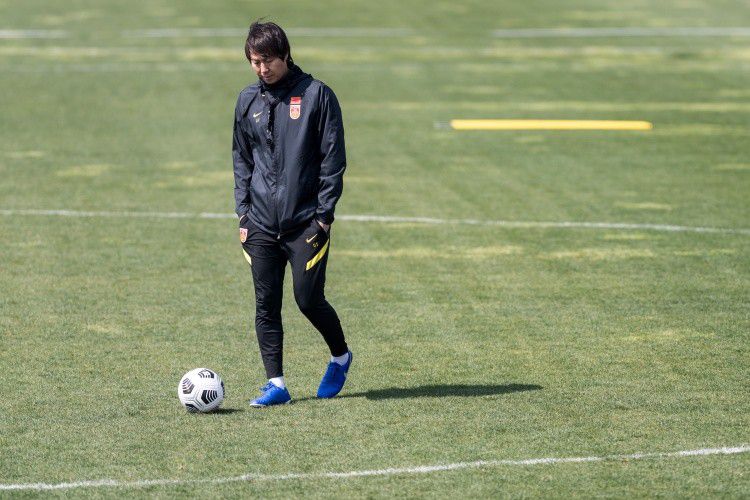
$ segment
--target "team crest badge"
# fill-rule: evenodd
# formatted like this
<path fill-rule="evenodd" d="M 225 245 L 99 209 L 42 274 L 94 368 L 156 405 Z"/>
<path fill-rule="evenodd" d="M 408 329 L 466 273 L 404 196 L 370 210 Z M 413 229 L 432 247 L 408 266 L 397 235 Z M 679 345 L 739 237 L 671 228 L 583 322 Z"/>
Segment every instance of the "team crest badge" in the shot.
<path fill-rule="evenodd" d="M 291 97 L 290 102 L 290 111 L 289 111 L 291 119 L 295 120 L 299 118 L 301 113 L 301 97 Z"/>
<path fill-rule="evenodd" d="M 240 228 L 240 239 L 241 243 L 242 243 L 246 242 L 248 234 L 248 230 L 245 228 Z"/>

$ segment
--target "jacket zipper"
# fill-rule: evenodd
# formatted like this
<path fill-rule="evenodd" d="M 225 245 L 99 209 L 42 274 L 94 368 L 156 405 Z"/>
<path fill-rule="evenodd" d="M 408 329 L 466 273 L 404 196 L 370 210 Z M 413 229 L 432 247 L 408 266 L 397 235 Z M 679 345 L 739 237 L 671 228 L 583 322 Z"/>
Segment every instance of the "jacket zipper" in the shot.
<path fill-rule="evenodd" d="M 275 121 L 274 122 L 274 128 L 271 132 L 274 145 L 272 152 L 275 170 L 275 191 L 273 195 L 274 209 L 276 217 L 278 232 L 277 236 L 277 240 L 280 240 L 282 233 L 280 222 L 280 219 L 278 207 L 278 196 L 280 180 L 279 179 L 279 165 L 276 152 Z M 275 112 L 277 105 L 273 108 L 272 112 L 276 113 Z"/>
<path fill-rule="evenodd" d="M 271 196 L 271 200 L 274 206 L 274 213 L 277 225 L 278 231 L 276 239 L 279 241 L 282 235 L 279 216 L 277 199 L 279 178 L 278 171 L 278 165 L 276 153 L 275 128 L 275 112 L 276 108 L 280 102 L 278 102 L 274 105 L 269 104 L 269 122 L 270 142 L 267 138 L 267 144 L 271 151 L 271 157 L 274 176 L 274 190 Z M 261 97 L 265 96 L 264 92 Z"/>

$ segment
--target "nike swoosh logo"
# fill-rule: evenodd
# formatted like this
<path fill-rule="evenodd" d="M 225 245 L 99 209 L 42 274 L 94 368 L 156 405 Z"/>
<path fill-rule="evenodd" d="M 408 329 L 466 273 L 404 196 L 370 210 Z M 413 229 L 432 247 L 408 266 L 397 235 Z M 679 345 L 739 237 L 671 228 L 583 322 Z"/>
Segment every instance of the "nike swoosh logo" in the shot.
<path fill-rule="evenodd" d="M 311 237 L 307 239 L 306 238 L 306 243 L 310 243 L 311 242 L 316 238 L 318 234 L 317 233 Z"/>
<path fill-rule="evenodd" d="M 256 118 L 263 113 L 262 110 L 261 112 L 255 113 L 253 113 L 253 118 Z"/>

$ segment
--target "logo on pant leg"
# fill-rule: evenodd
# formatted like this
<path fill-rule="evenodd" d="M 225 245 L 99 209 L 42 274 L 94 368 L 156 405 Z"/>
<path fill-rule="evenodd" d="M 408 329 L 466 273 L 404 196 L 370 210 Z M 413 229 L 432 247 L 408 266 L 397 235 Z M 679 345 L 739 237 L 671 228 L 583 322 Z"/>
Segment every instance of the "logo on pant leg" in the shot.
<path fill-rule="evenodd" d="M 242 243 L 246 242 L 248 234 L 248 230 L 245 228 L 240 228 L 240 239 L 241 243 Z"/>
<path fill-rule="evenodd" d="M 324 244 L 322 248 L 318 251 L 314 257 L 307 262 L 306 267 L 306 272 L 312 268 L 324 257 L 329 246 L 330 240 L 327 240 Z"/>

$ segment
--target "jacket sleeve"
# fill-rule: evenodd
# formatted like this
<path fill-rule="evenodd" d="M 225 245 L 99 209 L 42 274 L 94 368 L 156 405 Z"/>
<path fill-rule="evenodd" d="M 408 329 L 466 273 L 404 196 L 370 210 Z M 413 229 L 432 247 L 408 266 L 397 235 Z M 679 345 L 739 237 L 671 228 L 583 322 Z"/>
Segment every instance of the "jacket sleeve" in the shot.
<path fill-rule="evenodd" d="M 321 93 L 321 107 L 319 127 L 321 140 L 320 146 L 321 164 L 319 179 L 318 202 L 316 213 L 316 218 L 326 224 L 331 224 L 334 219 L 335 206 L 342 193 L 343 187 L 343 176 L 346 164 L 344 133 L 341 110 L 337 98 L 330 88 L 324 86 Z"/>
<path fill-rule="evenodd" d="M 239 98 L 237 104 L 235 111 L 235 115 L 233 131 L 233 142 L 232 151 L 235 185 L 234 189 L 235 205 L 236 214 L 241 217 L 250 210 L 250 183 L 254 168 L 251 145 L 240 125 L 240 121 L 243 111 Z"/>

